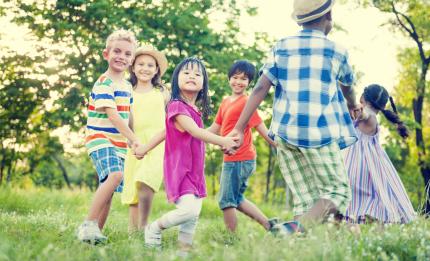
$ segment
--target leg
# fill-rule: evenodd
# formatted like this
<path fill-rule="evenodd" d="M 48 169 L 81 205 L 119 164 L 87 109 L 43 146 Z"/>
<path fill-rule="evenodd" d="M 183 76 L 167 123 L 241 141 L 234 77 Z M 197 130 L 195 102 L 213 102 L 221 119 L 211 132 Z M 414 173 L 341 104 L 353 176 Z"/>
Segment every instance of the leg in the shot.
<path fill-rule="evenodd" d="M 154 191 L 150 187 L 143 183 L 140 183 L 140 188 L 138 192 L 139 201 L 138 206 L 138 229 L 141 230 L 146 226 L 148 221 L 148 217 L 150 213 L 153 199 L 154 195 Z"/>
<path fill-rule="evenodd" d="M 98 225 L 100 230 L 102 230 L 104 226 L 107 219 L 107 217 L 109 213 L 112 201 L 113 194 L 112 194 L 105 206 L 102 210 L 98 219 Z"/>
<path fill-rule="evenodd" d="M 251 202 L 245 199 L 239 204 L 238 210 L 245 214 L 256 221 L 261 225 L 267 230 L 271 229 L 270 228 L 270 225 L 267 217 L 263 214 L 261 210 Z"/>
<path fill-rule="evenodd" d="M 195 231 L 197 225 L 198 217 L 193 217 L 195 218 L 192 218 L 186 222 L 180 225 L 179 233 L 178 237 L 179 245 L 181 251 L 186 252 L 190 251 L 192 246 L 193 238 Z"/>
<path fill-rule="evenodd" d="M 232 207 L 228 207 L 228 208 L 223 209 L 224 222 L 227 229 L 232 232 L 235 232 L 237 225 L 237 219 L 236 212 L 236 208 Z"/>
<path fill-rule="evenodd" d="M 202 198 L 197 198 L 192 194 L 188 194 L 181 196 L 175 204 L 176 205 L 176 209 L 169 212 L 163 215 L 163 216 L 147 226 L 145 230 L 145 243 L 148 245 L 157 247 L 161 246 L 161 231 L 168 228 L 186 223 L 191 220 L 198 218 L 201 210 L 202 204 Z M 190 230 L 184 231 L 189 232 Z"/>
<path fill-rule="evenodd" d="M 103 210 L 111 199 L 113 193 L 120 183 L 121 183 L 123 175 L 122 172 L 115 172 L 109 174 L 108 178 L 99 186 L 96 192 L 87 217 L 87 220 L 96 220 L 100 217 Z M 107 209 L 107 213 L 110 211 Z"/>
<path fill-rule="evenodd" d="M 138 204 L 130 204 L 129 207 L 129 232 L 133 232 L 138 230 Z"/>
<path fill-rule="evenodd" d="M 299 216 L 298 221 L 306 226 L 308 225 L 312 225 L 316 223 L 321 223 L 324 219 L 327 216 L 331 214 L 336 214 L 337 212 L 337 208 L 335 204 L 330 200 L 326 199 L 319 199 L 312 207 L 311 209 L 300 217 Z"/>

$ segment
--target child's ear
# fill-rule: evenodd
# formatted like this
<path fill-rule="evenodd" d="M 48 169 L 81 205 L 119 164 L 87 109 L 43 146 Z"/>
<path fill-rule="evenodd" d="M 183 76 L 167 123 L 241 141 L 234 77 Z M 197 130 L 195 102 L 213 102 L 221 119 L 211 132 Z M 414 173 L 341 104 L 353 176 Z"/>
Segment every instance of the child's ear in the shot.
<path fill-rule="evenodd" d="M 107 48 L 105 48 L 102 53 L 104 59 L 107 60 L 109 56 L 109 49 Z"/>

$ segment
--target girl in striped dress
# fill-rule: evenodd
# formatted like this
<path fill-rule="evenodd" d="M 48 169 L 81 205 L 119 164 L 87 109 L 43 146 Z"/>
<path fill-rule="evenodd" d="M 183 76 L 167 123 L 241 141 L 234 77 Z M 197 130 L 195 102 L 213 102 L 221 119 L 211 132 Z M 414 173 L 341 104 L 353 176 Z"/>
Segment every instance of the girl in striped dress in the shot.
<path fill-rule="evenodd" d="M 352 200 L 346 212 L 346 220 L 352 223 L 364 223 L 370 220 L 376 220 L 383 223 L 407 223 L 413 220 L 416 215 L 403 185 L 391 161 L 379 142 L 379 134 L 380 130 L 376 115 L 381 111 L 384 116 L 391 122 L 397 125 L 398 133 L 405 139 L 408 135 L 407 129 L 399 118 L 393 99 L 389 95 L 384 87 L 374 84 L 365 88 L 363 94 L 360 99 L 362 106 L 361 112 L 357 118 L 355 124 L 356 129 L 359 139 L 354 145 L 349 147 L 346 151 L 345 163 L 350 181 L 352 192 Z M 384 109 L 389 99 L 393 111 Z"/>

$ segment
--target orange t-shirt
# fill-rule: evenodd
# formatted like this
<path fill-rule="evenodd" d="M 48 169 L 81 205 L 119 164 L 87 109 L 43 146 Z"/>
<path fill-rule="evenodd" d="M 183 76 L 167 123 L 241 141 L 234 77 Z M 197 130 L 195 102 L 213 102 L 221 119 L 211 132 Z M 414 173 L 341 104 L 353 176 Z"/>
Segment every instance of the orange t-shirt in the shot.
<path fill-rule="evenodd" d="M 222 101 L 217 113 L 215 120 L 215 122 L 221 126 L 220 131 L 221 136 L 226 136 L 233 129 L 239 118 L 241 113 L 245 106 L 249 96 L 244 95 L 238 98 L 232 102 L 230 96 Z M 247 125 L 244 131 L 244 138 L 242 146 L 239 149 L 234 155 L 224 155 L 224 161 L 229 162 L 233 161 L 237 161 L 254 160 L 256 157 L 256 152 L 255 148 L 253 144 L 252 135 L 251 129 L 257 126 L 263 122 L 259 115 L 257 111 L 255 111 Z"/>

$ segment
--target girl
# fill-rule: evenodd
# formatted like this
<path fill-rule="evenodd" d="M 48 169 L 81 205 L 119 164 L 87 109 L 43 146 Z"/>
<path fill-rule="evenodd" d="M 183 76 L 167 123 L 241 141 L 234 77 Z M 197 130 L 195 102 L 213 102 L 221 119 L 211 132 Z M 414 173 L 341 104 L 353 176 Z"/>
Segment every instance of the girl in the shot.
<path fill-rule="evenodd" d="M 347 149 L 345 159 L 345 163 L 349 177 L 352 190 L 352 200 L 346 214 L 346 219 L 353 223 L 362 223 L 366 222 L 366 218 L 376 220 L 385 223 L 407 223 L 411 221 L 415 218 L 415 213 L 407 194 L 399 177 L 393 165 L 384 150 L 379 143 L 379 133 L 380 129 L 378 124 L 376 115 L 381 111 L 388 120 L 397 126 L 398 133 L 405 139 L 408 135 L 407 130 L 398 116 L 397 111 L 393 100 L 384 87 L 374 84 L 365 88 L 360 100 L 362 107 L 361 112 L 357 118 L 355 123 L 356 129 L 359 139 L 357 143 Z M 386 110 L 385 106 L 389 99 L 393 110 L 394 111 Z"/>
<path fill-rule="evenodd" d="M 235 139 L 231 137 L 222 137 L 214 134 L 204 129 L 202 117 L 207 117 L 210 111 L 208 92 L 208 78 L 205 67 L 198 58 L 186 58 L 175 68 L 172 78 L 172 97 L 167 107 L 166 124 L 166 130 L 158 134 L 147 144 L 134 149 L 136 156 L 140 158 L 159 143 L 165 139 L 164 173 L 164 183 L 168 201 L 176 204 L 176 209 L 165 214 L 145 228 L 145 242 L 147 246 L 161 247 L 161 231 L 174 226 L 179 226 L 179 243 L 182 251 L 188 251 L 191 246 L 195 229 L 202 205 L 202 200 L 206 195 L 204 172 L 204 163 L 205 149 L 204 142 L 220 145 L 224 149 L 230 149 L 236 145 Z"/>
<path fill-rule="evenodd" d="M 150 46 L 142 46 L 136 50 L 135 59 L 130 68 L 130 80 L 133 86 L 133 98 L 134 100 L 132 110 L 134 121 L 131 126 L 142 143 L 146 143 L 155 134 L 164 129 L 165 107 L 166 103 L 170 99 L 168 91 L 160 84 L 160 79 L 166 71 L 168 63 L 164 54 L 156 50 Z M 122 194 L 122 204 L 129 204 L 129 231 L 143 230 L 147 223 L 148 217 L 150 213 L 154 193 L 159 190 L 162 180 L 163 173 L 162 166 L 164 151 L 161 147 L 152 151 L 144 160 L 138 161 L 134 156 L 131 150 L 128 150 L 127 156 L 125 161 L 124 184 L 124 190 Z"/>

